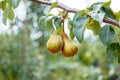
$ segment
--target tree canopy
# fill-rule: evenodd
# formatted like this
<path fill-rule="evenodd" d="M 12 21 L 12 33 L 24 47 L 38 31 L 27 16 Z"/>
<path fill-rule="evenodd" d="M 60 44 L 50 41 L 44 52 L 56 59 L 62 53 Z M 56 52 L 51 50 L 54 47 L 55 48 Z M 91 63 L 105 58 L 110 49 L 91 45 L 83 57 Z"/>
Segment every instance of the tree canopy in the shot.
<path fill-rule="evenodd" d="M 118 63 L 120 62 L 120 11 L 114 12 L 110 6 L 112 0 L 105 2 L 97 2 L 89 6 L 85 9 L 80 10 L 75 8 L 69 7 L 62 3 L 58 0 L 56 2 L 52 2 L 49 0 L 2 0 L 0 3 L 1 15 L 3 24 L 5 25 L 9 24 L 9 29 L 4 33 L 0 33 L 0 80 L 119 80 L 120 78 L 119 67 Z M 62 51 L 58 52 L 57 54 L 53 54 L 47 49 L 46 45 L 51 33 L 52 35 L 56 29 L 60 35 L 67 30 L 69 33 L 67 34 L 68 38 L 78 46 L 78 52 L 72 57 L 66 57 L 62 55 Z M 20 20 L 15 13 L 15 9 L 19 6 L 22 1 L 26 7 L 26 17 L 24 20 Z M 91 36 L 85 37 L 85 31 L 92 31 L 93 35 Z M 58 9 L 58 14 L 50 13 L 53 9 Z M 72 12 L 74 14 L 73 18 L 69 17 Z"/>

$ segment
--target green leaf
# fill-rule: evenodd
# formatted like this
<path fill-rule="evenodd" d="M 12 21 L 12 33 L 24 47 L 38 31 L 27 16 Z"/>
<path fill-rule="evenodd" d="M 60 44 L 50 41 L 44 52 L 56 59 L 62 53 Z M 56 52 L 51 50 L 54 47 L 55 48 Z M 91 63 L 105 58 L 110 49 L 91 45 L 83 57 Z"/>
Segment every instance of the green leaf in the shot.
<path fill-rule="evenodd" d="M 92 12 L 91 17 L 98 21 L 98 22 L 102 22 L 105 14 L 102 10 L 100 10 L 102 3 L 96 4 L 98 5 L 95 4 L 92 6 L 93 10 L 93 14 Z"/>
<path fill-rule="evenodd" d="M 120 44 L 118 42 L 117 45 L 117 51 L 118 55 L 117 53 L 118 57 L 118 63 L 120 63 Z"/>
<path fill-rule="evenodd" d="M 46 20 L 46 26 L 48 30 L 48 31 L 52 33 L 54 31 L 54 27 L 52 21 L 53 18 L 50 18 Z"/>
<path fill-rule="evenodd" d="M 91 20 L 88 22 L 87 23 L 86 27 L 87 25 L 87 29 L 88 29 L 92 30 L 95 35 L 98 35 L 99 33 L 100 27 L 101 27 L 98 21 L 91 19 L 93 20 Z"/>
<path fill-rule="evenodd" d="M 92 9 L 93 7 L 93 12 L 97 12 L 102 8 L 100 7 L 110 6 L 111 2 L 111 0 L 110 1 L 104 2 L 97 2 L 90 6 Z"/>
<path fill-rule="evenodd" d="M 70 37 L 72 41 L 74 38 L 73 28 L 72 30 L 71 28 L 70 33 Z"/>
<path fill-rule="evenodd" d="M 103 43 L 107 45 L 111 44 L 115 36 L 115 32 L 113 28 L 109 25 L 106 25 L 100 29 L 99 34 L 100 39 Z"/>
<path fill-rule="evenodd" d="M 73 30 L 74 25 L 72 20 L 68 20 L 68 28 L 70 31 L 70 37 L 72 41 L 74 39 L 74 35 Z"/>
<path fill-rule="evenodd" d="M 69 30 L 73 28 L 74 26 L 74 24 L 72 20 L 70 18 L 68 21 L 68 28 Z"/>
<path fill-rule="evenodd" d="M 119 11 L 114 15 L 116 16 L 116 20 L 119 21 L 120 19 L 120 11 Z"/>
<path fill-rule="evenodd" d="M 9 10 L 8 17 L 11 21 L 12 20 L 14 19 L 14 12 L 12 8 L 10 6 Z"/>
<path fill-rule="evenodd" d="M 95 6 L 100 5 L 101 5 L 105 2 L 97 2 L 93 4 L 89 7 L 95 8 Z"/>
<path fill-rule="evenodd" d="M 6 5 L 4 9 L 5 9 L 3 13 L 3 17 L 2 20 L 5 25 L 6 25 L 7 19 L 8 18 L 11 20 L 15 19 L 14 18 L 14 12 L 12 8 L 9 3 L 4 4 Z"/>
<path fill-rule="evenodd" d="M 120 40 L 119 42 L 120 36 L 120 28 L 119 28 L 115 26 L 113 26 L 115 32 L 115 36 L 113 42 L 113 43 L 117 43 L 118 42 L 119 44 Z"/>
<path fill-rule="evenodd" d="M 109 6 L 104 6 L 106 7 L 102 7 L 102 9 L 105 13 L 105 16 L 109 17 L 113 19 L 115 19 L 116 18 L 113 11 L 112 10 Z"/>
<path fill-rule="evenodd" d="M 62 36 L 63 30 L 63 26 L 60 27 L 56 29 L 58 30 L 58 31 L 61 36 Z"/>
<path fill-rule="evenodd" d="M 73 21 L 74 21 L 81 16 L 86 16 L 88 14 L 89 10 L 87 9 L 83 10 L 81 10 L 75 14 L 74 19 L 73 17 Z"/>
<path fill-rule="evenodd" d="M 1 3 L 0 1 L 0 8 L 4 11 L 6 8 L 6 1 L 2 1 Z"/>
<path fill-rule="evenodd" d="M 74 34 L 79 42 L 83 42 L 82 41 L 84 37 L 84 33 L 86 25 L 87 19 L 87 17 L 83 16 L 82 16 L 78 18 L 74 21 L 74 26 L 73 30 Z"/>
<path fill-rule="evenodd" d="M 74 37 L 75 35 L 77 39 L 79 42 L 83 42 L 82 41 L 84 37 L 84 33 L 87 20 L 87 17 L 86 17 L 89 11 L 88 9 L 84 9 L 86 10 L 81 10 L 74 15 L 73 20 L 73 25 L 74 23 L 73 27 L 74 26 L 72 31 L 72 29 L 70 30 L 71 32 L 70 31 L 71 38 Z M 73 30 L 73 34 L 72 32 Z M 74 33 L 74 36 L 73 35 Z"/>
<path fill-rule="evenodd" d="M 10 6 L 10 4 L 6 4 L 6 8 L 3 14 L 3 18 L 2 19 L 3 23 L 6 25 L 8 15 Z"/>
<path fill-rule="evenodd" d="M 106 50 L 107 57 L 112 61 L 115 60 L 113 61 L 117 61 L 118 56 L 116 55 L 118 54 L 117 51 L 117 47 L 116 43 L 112 43 L 114 44 L 109 45 Z"/>
<path fill-rule="evenodd" d="M 58 2 L 54 2 L 51 6 L 49 11 L 58 6 Z"/>
<path fill-rule="evenodd" d="M 93 18 L 99 22 L 101 23 L 102 22 L 105 15 L 105 12 L 102 10 L 100 9 L 103 7 L 110 6 L 111 2 L 111 0 L 107 2 L 99 2 L 95 3 L 90 7 L 93 9 L 93 13 L 91 14 L 92 18 Z"/>
<path fill-rule="evenodd" d="M 101 23 L 101 21 L 102 23 L 105 15 L 105 12 L 101 10 L 97 11 L 99 12 L 95 12 L 91 15 L 93 19 L 94 19 Z"/>
<path fill-rule="evenodd" d="M 97 13 L 100 9 L 103 3 L 104 2 L 96 2 L 98 3 L 93 3 L 95 4 L 91 5 L 91 8 L 94 10 L 92 11 Z"/>
<path fill-rule="evenodd" d="M 50 15 L 52 14 L 49 15 L 49 12 L 54 8 L 58 6 L 58 2 L 54 2 L 51 6 L 47 6 L 43 9 L 45 10 L 43 11 L 46 16 L 54 16 L 52 15 L 54 14 Z"/>
<path fill-rule="evenodd" d="M 56 28 L 58 28 L 62 26 L 61 23 L 61 17 L 56 17 L 52 18 L 54 19 L 54 24 Z"/>
<path fill-rule="evenodd" d="M 111 2 L 111 0 L 108 1 L 103 3 L 101 7 L 110 6 Z"/>
<path fill-rule="evenodd" d="M 14 8 L 18 7 L 20 0 L 10 0 L 12 5 L 13 5 Z"/>

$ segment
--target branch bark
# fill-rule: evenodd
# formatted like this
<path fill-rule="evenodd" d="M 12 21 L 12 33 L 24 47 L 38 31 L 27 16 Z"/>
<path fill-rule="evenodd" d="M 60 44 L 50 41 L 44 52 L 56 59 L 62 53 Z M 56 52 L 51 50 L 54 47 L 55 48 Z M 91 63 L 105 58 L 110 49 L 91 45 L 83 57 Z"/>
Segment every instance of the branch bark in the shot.
<path fill-rule="evenodd" d="M 75 13 L 79 11 L 79 9 L 73 8 L 70 7 L 65 5 L 62 3 L 58 2 L 58 6 L 57 7 L 67 11 L 68 12 Z M 115 20 L 108 17 L 104 17 L 103 22 L 108 23 L 114 25 L 115 25 L 120 28 L 120 27 L 119 23 Z M 52 2 L 40 0 L 31 0 L 31 1 L 41 4 L 50 5 L 54 4 Z M 89 16 L 92 18 L 90 15 Z"/>

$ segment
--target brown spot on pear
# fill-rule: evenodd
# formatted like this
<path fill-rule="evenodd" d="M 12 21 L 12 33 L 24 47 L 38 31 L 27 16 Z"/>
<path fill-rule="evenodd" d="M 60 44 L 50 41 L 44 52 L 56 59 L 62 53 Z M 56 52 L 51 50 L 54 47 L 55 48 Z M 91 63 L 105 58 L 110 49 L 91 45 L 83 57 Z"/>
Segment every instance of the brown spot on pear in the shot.
<path fill-rule="evenodd" d="M 59 52 L 63 47 L 63 43 L 61 35 L 57 32 L 57 29 L 51 36 L 47 42 L 47 45 L 46 45 L 49 51 L 55 53 Z"/>
<path fill-rule="evenodd" d="M 62 54 L 67 57 L 71 57 L 75 55 L 77 53 L 78 49 L 78 47 L 70 40 L 66 34 L 66 33 L 63 32 L 62 37 L 64 45 L 62 50 Z"/>

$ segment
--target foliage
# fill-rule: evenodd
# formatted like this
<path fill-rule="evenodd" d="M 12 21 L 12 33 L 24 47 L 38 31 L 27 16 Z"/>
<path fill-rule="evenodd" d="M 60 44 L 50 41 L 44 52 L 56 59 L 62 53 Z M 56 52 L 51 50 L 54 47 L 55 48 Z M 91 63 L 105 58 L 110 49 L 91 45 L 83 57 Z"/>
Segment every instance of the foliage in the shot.
<path fill-rule="evenodd" d="M 58 14 L 56 15 L 50 13 L 50 11 L 56 8 L 58 4 L 59 3 L 55 2 L 50 6 L 34 3 L 33 2 L 27 3 L 30 1 L 25 1 L 23 0 L 26 5 L 27 9 L 27 16 L 25 20 L 23 21 L 19 20 L 14 14 L 14 9 L 17 8 L 20 3 L 20 0 L 4 0 L 0 2 L 0 7 L 3 12 L 2 20 L 5 25 L 7 23 L 7 19 L 11 20 L 9 29 L 10 33 L 5 32 L 7 33 L 0 34 L 0 80 L 120 80 L 119 65 L 117 64 L 118 60 L 120 63 L 120 28 L 116 27 L 115 25 L 109 24 L 103 24 L 103 17 L 107 17 L 117 20 L 115 21 L 119 21 L 120 16 L 120 12 L 113 12 L 113 11 L 110 7 L 110 5 L 111 1 L 105 2 L 99 2 L 95 3 L 88 8 L 79 11 L 74 15 L 73 19 L 70 18 L 68 13 L 64 10 L 60 10 Z M 78 54 L 73 57 L 69 58 L 65 58 L 65 57 L 61 55 L 61 52 L 55 55 L 51 54 L 47 49 L 46 47 L 46 43 L 51 33 L 53 33 L 56 28 L 58 29 L 60 33 L 61 33 L 64 27 L 62 22 L 63 18 L 67 21 L 68 26 L 70 33 L 70 38 L 75 41 L 77 39 L 76 43 L 78 44 L 79 48 Z M 91 30 L 96 38 L 96 40 L 91 39 L 91 35 L 90 38 L 85 38 L 84 36 L 87 29 Z M 88 16 L 89 12 L 91 14 L 92 18 Z M 15 28 L 19 29 L 16 31 L 12 30 Z M 36 37 L 33 37 L 38 34 L 40 34 Z"/>
<path fill-rule="evenodd" d="M 118 76 L 119 74 L 119 69 L 117 64 L 109 62 L 107 58 L 109 57 L 105 56 L 105 45 L 103 45 L 98 39 L 98 41 L 91 44 L 92 43 L 87 42 L 88 40 L 87 38 L 79 47 L 79 51 L 77 55 L 71 58 L 66 58 L 61 55 L 61 53 L 59 53 L 55 55 L 53 55 L 47 50 L 46 49 L 45 45 L 41 46 L 36 46 L 36 41 L 31 39 L 30 38 L 28 31 L 27 32 L 26 28 L 22 28 L 24 29 L 19 29 L 19 31 L 18 35 L 12 35 L 14 34 L 8 35 L 9 34 L 0 35 L 1 39 L 0 40 L 0 44 L 3 46 L 0 46 L 0 66 L 0 80 L 27 80 L 25 79 L 34 80 L 61 80 L 65 79 L 74 80 L 78 79 L 87 80 L 95 80 L 101 77 L 105 80 L 115 75 Z"/>
<path fill-rule="evenodd" d="M 0 7 L 3 11 L 3 23 L 6 24 L 7 20 L 8 17 L 11 21 L 12 20 L 14 19 L 14 13 L 13 9 L 17 7 L 20 1 L 21 0 L 14 0 L 16 1 L 12 0 L 4 0 L 0 2 Z"/>

